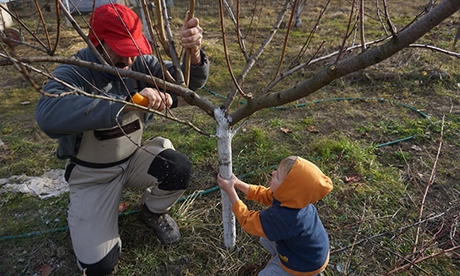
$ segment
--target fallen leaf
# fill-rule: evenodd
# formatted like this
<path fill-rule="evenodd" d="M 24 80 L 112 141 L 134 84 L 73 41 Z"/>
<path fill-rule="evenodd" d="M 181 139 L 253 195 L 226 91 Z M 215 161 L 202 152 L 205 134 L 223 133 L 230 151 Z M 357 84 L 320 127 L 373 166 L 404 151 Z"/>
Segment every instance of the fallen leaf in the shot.
<path fill-rule="evenodd" d="M 40 276 L 49 276 L 51 274 L 52 270 L 51 266 L 47 264 L 43 266 L 42 266 L 38 272 L 37 275 Z"/>
<path fill-rule="evenodd" d="M 127 209 L 129 205 L 129 203 L 127 202 L 123 202 L 119 204 L 119 213 L 122 213 L 127 210 Z"/>
<path fill-rule="evenodd" d="M 291 130 L 284 128 L 280 128 L 281 131 L 286 134 L 292 133 L 292 130 Z"/>
<path fill-rule="evenodd" d="M 314 126 L 308 126 L 307 129 L 309 132 L 314 133 L 319 133 L 319 129 L 318 131 Z"/>
<path fill-rule="evenodd" d="M 346 182 L 344 183 L 357 182 L 361 180 L 361 176 L 357 174 L 353 174 L 355 175 L 345 176 L 344 181 Z"/>

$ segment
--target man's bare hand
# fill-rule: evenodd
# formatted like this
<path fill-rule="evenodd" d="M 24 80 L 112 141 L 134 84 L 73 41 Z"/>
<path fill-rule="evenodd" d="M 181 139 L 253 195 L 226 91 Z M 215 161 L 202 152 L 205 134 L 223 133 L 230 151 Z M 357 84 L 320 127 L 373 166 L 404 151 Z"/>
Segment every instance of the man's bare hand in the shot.
<path fill-rule="evenodd" d="M 157 89 L 153 88 L 145 88 L 139 92 L 139 94 L 149 99 L 149 105 L 148 107 L 157 111 L 162 111 L 166 109 L 171 107 L 173 103 L 172 97 L 167 93 L 158 91 Z"/>
<path fill-rule="evenodd" d="M 190 14 L 188 10 L 185 17 L 184 23 L 181 29 L 180 34 L 182 46 L 186 49 L 191 49 L 191 63 L 195 65 L 201 65 L 201 57 L 200 52 L 203 35 L 202 36 L 203 30 L 199 25 L 199 21 L 198 18 L 189 18 Z"/>

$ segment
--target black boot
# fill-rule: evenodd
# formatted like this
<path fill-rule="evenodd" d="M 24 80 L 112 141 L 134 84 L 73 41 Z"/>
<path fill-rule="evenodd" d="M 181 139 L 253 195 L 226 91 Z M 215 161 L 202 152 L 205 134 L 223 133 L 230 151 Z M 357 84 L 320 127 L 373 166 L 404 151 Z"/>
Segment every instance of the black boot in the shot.
<path fill-rule="evenodd" d="M 177 223 L 166 213 L 162 214 L 157 214 L 150 211 L 145 204 L 142 204 L 140 210 L 141 215 L 149 226 L 154 229 L 160 241 L 164 244 L 170 245 L 178 242 L 181 236 Z"/>

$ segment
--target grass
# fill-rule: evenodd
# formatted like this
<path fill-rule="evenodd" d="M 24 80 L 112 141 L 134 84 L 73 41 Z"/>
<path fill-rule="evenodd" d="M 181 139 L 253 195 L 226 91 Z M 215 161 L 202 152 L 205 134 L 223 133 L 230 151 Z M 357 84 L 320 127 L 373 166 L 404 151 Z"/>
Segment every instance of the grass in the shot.
<path fill-rule="evenodd" d="M 4 177 L 21 174 L 34 175 L 41 175 L 46 170 L 52 168 L 62 167 L 63 163 L 56 160 L 55 155 L 56 142 L 49 139 L 41 132 L 35 122 L 34 114 L 35 108 L 39 95 L 30 88 L 24 89 L 14 89 L 2 94 L 2 101 L 0 105 L 2 112 L 0 116 L 2 122 L 0 126 L 3 142 L 8 145 L 8 154 L 1 157 L 0 177 Z"/>
<path fill-rule="evenodd" d="M 413 266 L 394 274 L 399 275 L 456 275 L 460 268 L 458 251 L 422 259 L 460 242 L 455 230 L 460 194 L 458 156 L 460 152 L 459 87 L 459 65 L 457 59 L 418 49 L 403 51 L 387 61 L 336 81 L 305 99 L 293 103 L 286 109 L 276 108 L 262 110 L 251 117 L 235 136 L 232 144 L 234 173 L 250 183 L 267 183 L 270 173 L 283 157 L 293 154 L 302 156 L 313 161 L 333 179 L 334 190 L 316 206 L 330 237 L 332 257 L 324 275 L 381 275 L 412 262 Z M 157 116 L 147 129 L 144 137 L 161 136 L 169 138 L 178 150 L 188 155 L 193 162 L 193 176 L 185 199 L 174 206 L 170 213 L 178 222 L 182 235 L 181 243 L 172 247 L 163 246 L 138 215 L 138 203 L 142 190 L 129 188 L 122 194 L 122 202 L 128 206 L 125 214 L 119 218 L 119 229 L 123 244 L 117 275 L 254 275 L 271 258 L 258 243 L 258 239 L 242 231 L 237 223 L 237 243 L 233 251 L 223 247 L 220 193 L 215 189 L 218 164 L 216 138 L 201 135 L 185 126 Z M 45 265 L 52 266 L 53 275 L 80 275 L 76 267 L 69 234 L 65 228 L 68 194 L 41 200 L 36 197 L 17 193 L 0 193 L 0 275 L 34 275 Z M 39 95 L 26 84 L 11 67 L 3 67 L 3 89 L 0 93 L 0 138 L 5 145 L 0 150 L 0 177 L 5 178 L 18 175 L 38 176 L 50 169 L 63 169 L 65 162 L 56 160 L 54 154 L 57 143 L 42 133 L 35 122 L 34 111 Z M 233 85 L 228 73 L 213 3 L 204 1 L 200 9 L 201 23 L 205 31 L 204 47 L 212 63 L 210 81 L 197 93 L 219 105 Z M 349 16 L 335 5 L 318 30 L 314 40 L 326 39 L 329 43 L 320 50 L 333 49 L 339 45 Z M 278 55 L 266 53 L 244 83 L 244 90 L 257 92 L 271 77 L 271 69 L 278 64 Z M 215 132 L 213 120 L 195 107 L 186 106 L 172 111 L 177 117 L 188 119 L 209 135 Z M 421 39 L 421 43 L 435 41 L 448 48 L 452 42 L 452 26 L 448 21 L 439 26 L 436 32 Z M 65 32 L 59 54 L 69 55 L 68 46 L 77 51 L 80 41 L 71 32 Z M 232 68 L 239 72 L 244 60 L 236 54 L 238 49 L 228 24 Z M 290 45 L 301 45 L 311 27 L 312 18 L 303 20 L 304 26 L 291 37 Z M 289 86 L 322 66 L 315 65 L 276 87 Z M 394 21 L 399 28 L 411 20 L 408 3 Z M 366 27 L 373 36 L 379 37 L 375 18 Z M 431 184 L 423 205 L 422 223 L 417 223 L 426 188 Z M 174 24 L 180 26 L 182 9 L 174 17 Z M 401 103 L 427 114 L 427 119 L 414 110 L 394 103 Z M 386 100 L 340 100 L 348 97 Z M 436 165 L 435 182 L 428 182 Z M 252 202 L 246 202 L 253 209 L 263 208 Z M 439 146 L 442 141 L 441 156 L 436 159 Z M 391 143 L 410 135 L 412 139 Z M 266 24 L 267 17 L 260 19 L 259 24 Z M 314 54 L 313 50 L 307 53 L 306 60 Z M 313 2 L 306 10 L 318 7 Z M 45 80 L 35 75 L 38 84 Z M 56 65 L 45 65 L 51 70 Z M 270 31 L 266 25 L 262 30 Z"/>

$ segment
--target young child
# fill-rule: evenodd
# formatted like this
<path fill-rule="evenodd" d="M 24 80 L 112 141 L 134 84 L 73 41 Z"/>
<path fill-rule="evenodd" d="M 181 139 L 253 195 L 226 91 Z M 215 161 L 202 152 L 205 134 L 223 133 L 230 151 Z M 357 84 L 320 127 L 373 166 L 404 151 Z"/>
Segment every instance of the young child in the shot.
<path fill-rule="evenodd" d="M 230 180 L 225 180 L 219 174 L 217 180 L 220 188 L 226 192 L 232 205 L 232 210 L 243 229 L 253 235 L 260 236 L 260 243 L 274 256 L 266 266 L 258 275 L 316 275 L 325 269 L 329 259 L 329 241 L 327 233 L 321 222 L 313 203 L 323 198 L 331 191 L 333 186 L 330 178 L 324 175 L 316 165 L 300 157 L 290 156 L 281 161 L 277 170 L 273 171 L 269 189 L 263 186 L 247 184 L 233 175 Z M 248 210 L 247 206 L 240 200 L 235 188 L 246 194 L 246 199 L 253 200 L 270 207 L 261 211 Z"/>

